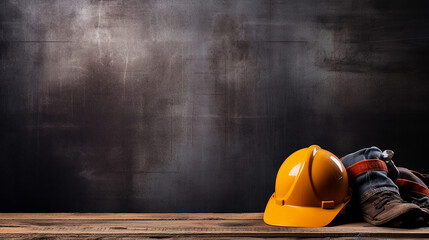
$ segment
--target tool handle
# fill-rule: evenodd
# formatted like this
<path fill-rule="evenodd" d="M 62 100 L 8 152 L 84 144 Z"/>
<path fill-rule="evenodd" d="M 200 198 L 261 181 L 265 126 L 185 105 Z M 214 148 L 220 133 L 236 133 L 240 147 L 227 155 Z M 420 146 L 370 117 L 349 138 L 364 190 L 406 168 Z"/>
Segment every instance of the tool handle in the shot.
<path fill-rule="evenodd" d="M 388 176 L 395 182 L 399 176 L 399 171 L 392 160 L 394 153 L 392 150 L 386 150 L 384 151 L 383 152 L 381 158 L 386 164 L 389 172 L 388 171 Z"/>

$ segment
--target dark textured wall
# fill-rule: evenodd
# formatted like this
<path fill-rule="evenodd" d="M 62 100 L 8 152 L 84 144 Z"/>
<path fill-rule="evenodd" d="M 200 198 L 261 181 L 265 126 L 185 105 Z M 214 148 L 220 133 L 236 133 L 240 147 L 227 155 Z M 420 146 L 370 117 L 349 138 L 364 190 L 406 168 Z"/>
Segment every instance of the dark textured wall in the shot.
<path fill-rule="evenodd" d="M 426 150 L 429 131 L 429 7 L 427 1 L 286 1 L 250 0 L 230 1 L 166 0 L 144 1 L 98 0 L 2 0 L 0 7 L 1 34 L 0 103 L 0 211 L 183 212 L 226 212 L 263 211 L 268 198 L 273 191 L 276 172 L 285 158 L 294 151 L 316 143 L 340 156 L 363 147 L 374 145 L 395 150 L 397 164 L 429 172 Z"/>

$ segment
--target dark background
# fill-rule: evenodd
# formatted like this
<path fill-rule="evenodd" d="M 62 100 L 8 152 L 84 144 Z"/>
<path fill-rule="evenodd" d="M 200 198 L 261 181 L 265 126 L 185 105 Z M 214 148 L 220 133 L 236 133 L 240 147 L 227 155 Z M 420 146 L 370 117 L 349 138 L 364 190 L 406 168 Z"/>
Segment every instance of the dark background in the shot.
<path fill-rule="evenodd" d="M 429 173 L 427 138 L 429 131 L 429 1 L 342 1 L 285 1 L 243 0 L 237 1 L 159 0 L 153 1 L 87 0 L 1 0 L 0 81 L 0 211 L 34 212 L 68 211 L 91 212 L 237 212 L 262 211 L 274 187 L 276 173 L 284 159 L 294 151 L 315 143 L 339 156 L 373 145 L 394 150 L 396 164 Z"/>

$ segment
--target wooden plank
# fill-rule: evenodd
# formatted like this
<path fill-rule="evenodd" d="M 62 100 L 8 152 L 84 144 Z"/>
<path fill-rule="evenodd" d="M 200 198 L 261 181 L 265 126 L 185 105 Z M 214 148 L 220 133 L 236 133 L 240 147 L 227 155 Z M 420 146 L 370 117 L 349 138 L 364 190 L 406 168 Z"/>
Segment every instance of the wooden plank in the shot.
<path fill-rule="evenodd" d="M 255 219 L 255 220 L 263 218 L 263 213 L 143 213 L 145 214 L 139 213 L 0 213 L 0 219 L 109 219 L 140 220 L 183 220 L 192 219 L 196 220 L 237 219 Z"/>
<path fill-rule="evenodd" d="M 429 228 L 406 229 L 375 227 L 365 223 L 354 223 L 318 228 L 275 227 L 266 225 L 261 219 L 240 219 L 234 214 L 169 214 L 168 219 L 160 219 L 168 215 L 148 214 L 42 214 L 29 214 L 27 219 L 24 214 L 16 214 L 17 218 L 13 218 L 11 214 L 0 214 L 0 238 L 39 237 L 57 237 L 74 238 L 78 237 L 123 238 L 144 237 L 203 238 L 218 238 L 229 237 L 234 238 L 238 237 L 253 238 L 288 237 L 350 237 L 399 238 L 429 238 Z M 237 215 L 242 217 L 255 218 L 262 215 L 261 214 Z M 128 219 L 124 217 L 133 215 L 134 219 Z M 188 216 L 199 217 L 201 219 L 193 219 Z M 157 216 L 156 220 L 150 219 Z M 187 219 L 182 219 L 183 215 Z"/>

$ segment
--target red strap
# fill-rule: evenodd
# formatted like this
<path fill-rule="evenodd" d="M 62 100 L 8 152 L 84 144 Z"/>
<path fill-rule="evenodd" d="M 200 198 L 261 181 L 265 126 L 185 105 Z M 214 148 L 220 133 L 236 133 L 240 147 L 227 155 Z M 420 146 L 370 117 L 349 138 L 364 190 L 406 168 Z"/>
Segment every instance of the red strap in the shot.
<path fill-rule="evenodd" d="M 348 167 L 347 170 L 348 175 L 349 179 L 352 179 L 366 172 L 371 171 L 383 171 L 388 172 L 388 169 L 384 161 L 377 159 L 367 159 L 369 160 L 364 160 L 356 163 Z"/>
<path fill-rule="evenodd" d="M 411 172 L 416 175 L 418 175 L 418 177 L 423 178 L 429 178 L 429 174 L 426 174 L 418 172 L 414 170 L 408 170 Z"/>
<path fill-rule="evenodd" d="M 416 182 L 405 179 L 397 179 L 396 182 L 396 184 L 399 188 L 404 189 L 407 191 L 416 193 L 427 196 L 429 197 L 429 189 L 420 184 Z"/>
<path fill-rule="evenodd" d="M 429 185 L 429 174 L 426 174 L 422 173 L 412 170 L 410 170 L 411 172 L 419 178 L 427 185 Z"/>

